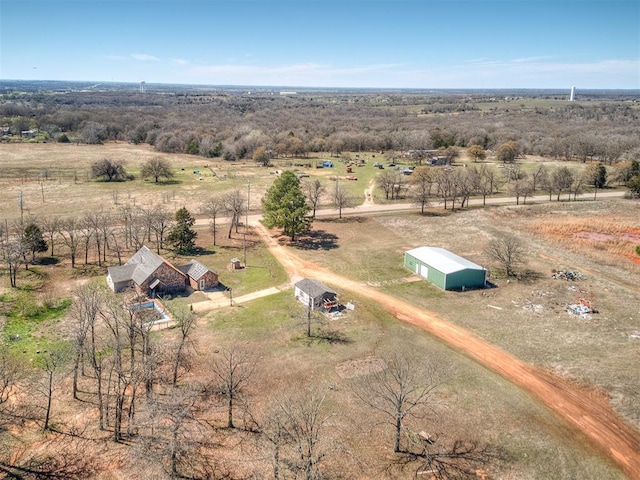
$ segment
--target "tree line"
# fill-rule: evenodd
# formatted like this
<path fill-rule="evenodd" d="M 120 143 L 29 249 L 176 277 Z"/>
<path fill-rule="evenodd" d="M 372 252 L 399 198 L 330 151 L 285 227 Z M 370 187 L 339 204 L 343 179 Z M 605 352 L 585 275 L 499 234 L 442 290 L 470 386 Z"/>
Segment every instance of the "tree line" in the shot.
<path fill-rule="evenodd" d="M 205 95 L 188 92 L 180 95 L 152 94 L 138 95 L 125 92 L 111 93 L 87 92 L 43 95 L 28 93 L 4 95 L 0 102 L 0 121 L 17 139 L 24 130 L 37 129 L 41 134 L 40 140 L 74 141 L 92 144 L 115 140 L 150 144 L 159 152 L 182 153 L 233 160 L 253 158 L 259 147 L 279 157 L 295 156 L 301 157 L 311 152 L 330 152 L 335 155 L 350 151 L 400 151 L 437 149 L 453 146 L 464 148 L 476 145 L 493 151 L 506 142 L 516 142 L 521 153 L 582 162 L 596 160 L 608 164 L 637 158 L 640 143 L 634 131 L 640 117 L 637 107 L 626 99 L 610 99 L 594 98 L 584 102 L 528 109 L 514 105 L 507 108 L 478 108 L 473 105 L 495 101 L 491 94 L 476 94 L 443 96 L 412 94 L 309 94 L 287 97 L 259 94 L 250 96 L 213 93 Z M 439 105 L 467 105 L 463 108 L 430 108 Z M 92 107 L 79 109 L 79 105 Z"/>

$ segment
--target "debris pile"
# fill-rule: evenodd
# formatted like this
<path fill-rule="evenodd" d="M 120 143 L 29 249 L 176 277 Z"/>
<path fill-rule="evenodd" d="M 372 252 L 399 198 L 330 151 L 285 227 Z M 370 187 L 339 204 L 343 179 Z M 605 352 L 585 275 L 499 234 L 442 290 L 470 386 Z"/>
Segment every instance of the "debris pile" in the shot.
<path fill-rule="evenodd" d="M 599 312 L 592 307 L 589 301 L 582 299 L 576 304 L 567 304 L 566 309 L 567 313 L 571 315 L 575 315 L 585 320 L 591 320 L 591 314 L 596 314 Z"/>
<path fill-rule="evenodd" d="M 583 274 L 578 271 L 558 271 L 552 270 L 552 274 L 551 279 L 558 279 L 570 281 L 583 280 Z"/>

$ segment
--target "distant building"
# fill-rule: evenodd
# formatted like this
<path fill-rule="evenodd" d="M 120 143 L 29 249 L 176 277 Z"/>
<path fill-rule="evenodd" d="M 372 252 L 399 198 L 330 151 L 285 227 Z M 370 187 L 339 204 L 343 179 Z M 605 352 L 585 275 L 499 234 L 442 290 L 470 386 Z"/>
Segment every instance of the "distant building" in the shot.
<path fill-rule="evenodd" d="M 470 288 L 483 288 L 486 283 L 486 269 L 443 248 L 423 246 L 404 252 L 404 265 L 412 271 L 436 285 L 445 290 L 458 290 Z"/>

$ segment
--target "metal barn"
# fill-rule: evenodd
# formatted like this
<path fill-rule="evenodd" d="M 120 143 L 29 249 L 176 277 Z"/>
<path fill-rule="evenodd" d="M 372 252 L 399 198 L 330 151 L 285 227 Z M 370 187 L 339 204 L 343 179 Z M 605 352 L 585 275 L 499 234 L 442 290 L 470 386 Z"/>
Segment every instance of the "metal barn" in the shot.
<path fill-rule="evenodd" d="M 404 255 L 404 265 L 417 274 L 445 290 L 462 290 L 472 288 L 481 288 L 485 286 L 486 278 L 486 269 L 445 249 L 436 247 L 419 247 L 408 251 Z"/>

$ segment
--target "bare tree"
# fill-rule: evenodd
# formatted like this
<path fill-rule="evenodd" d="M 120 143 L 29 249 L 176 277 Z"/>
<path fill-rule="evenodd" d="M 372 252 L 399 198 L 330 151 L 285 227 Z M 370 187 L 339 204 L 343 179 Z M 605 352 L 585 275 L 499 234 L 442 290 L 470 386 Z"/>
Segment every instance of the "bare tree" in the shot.
<path fill-rule="evenodd" d="M 16 389 L 24 376 L 24 370 L 22 365 L 15 357 L 10 355 L 6 348 L 0 343 L 0 430 L 5 423 L 5 419 L 8 418 L 7 411 L 10 411 L 12 407 L 10 400 Z"/>
<path fill-rule="evenodd" d="M 394 198 L 396 179 L 397 172 L 387 170 L 376 177 L 376 185 L 384 191 L 386 199 L 392 199 Z"/>
<path fill-rule="evenodd" d="M 430 167 L 420 166 L 416 168 L 411 176 L 411 182 L 412 190 L 411 188 L 413 203 L 421 207 L 421 213 L 424 214 L 425 210 L 429 203 L 431 197 L 434 184 L 435 183 L 433 174 Z"/>
<path fill-rule="evenodd" d="M 507 277 L 515 275 L 515 268 L 520 264 L 524 263 L 526 252 L 524 243 L 517 236 L 506 234 L 500 237 L 492 239 L 488 244 L 486 250 L 486 254 L 492 259 L 498 262 L 503 269 Z"/>
<path fill-rule="evenodd" d="M 164 240 L 166 235 L 172 224 L 172 217 L 161 205 L 153 208 L 151 212 L 150 225 L 151 229 L 154 233 L 156 244 L 156 250 L 158 254 L 160 254 L 160 250 L 164 248 Z"/>
<path fill-rule="evenodd" d="M 6 265 L 9 272 L 10 284 L 12 288 L 17 288 L 17 272 L 23 260 L 23 258 L 26 253 L 25 247 L 19 237 L 9 235 L 7 228 L 1 228 L 2 231 L 0 237 L 0 253 L 2 259 Z"/>
<path fill-rule="evenodd" d="M 191 385 L 184 388 L 174 389 L 150 404 L 148 428 L 142 433 L 141 446 L 146 454 L 155 460 L 159 457 L 162 461 L 168 474 L 173 478 L 200 478 L 193 475 L 195 470 L 205 462 L 202 458 L 194 459 L 193 454 L 197 452 L 198 448 L 207 443 L 204 435 L 198 435 L 197 421 L 198 405 L 202 390 L 198 385 Z M 212 478 L 203 474 L 203 478 Z"/>
<path fill-rule="evenodd" d="M 65 373 L 66 353 L 64 350 L 59 348 L 46 353 L 41 360 L 41 367 L 46 373 L 44 381 L 36 386 L 39 392 L 45 396 L 46 402 L 43 427 L 45 431 L 49 429 L 51 416 L 53 395 L 61 379 Z"/>
<path fill-rule="evenodd" d="M 349 208 L 355 206 L 355 200 L 353 196 L 340 184 L 336 180 L 336 185 L 333 194 L 333 205 L 338 209 L 339 213 L 339 218 L 342 218 L 342 210 L 345 208 Z"/>
<path fill-rule="evenodd" d="M 41 222 L 43 231 L 43 232 L 47 234 L 49 239 L 48 243 L 50 247 L 50 256 L 53 257 L 54 255 L 54 249 L 57 237 L 59 233 L 61 225 L 61 222 L 59 218 L 54 216 L 45 217 Z"/>
<path fill-rule="evenodd" d="M 557 196 L 557 201 L 559 201 L 562 193 L 566 191 L 570 191 L 572 185 L 574 180 L 574 176 L 572 171 L 568 167 L 564 166 L 558 168 L 552 172 L 550 180 L 550 191 L 553 191 Z"/>
<path fill-rule="evenodd" d="M 315 180 L 302 182 L 301 187 L 304 194 L 308 202 L 312 208 L 312 219 L 316 219 L 315 218 L 316 211 L 321 199 L 327 190 L 318 179 Z"/>
<path fill-rule="evenodd" d="M 234 411 L 234 406 L 242 397 L 244 390 L 253 374 L 254 368 L 254 362 L 251 356 L 237 346 L 234 346 L 229 349 L 222 350 L 221 358 L 215 359 L 212 365 L 212 370 L 214 378 L 213 383 L 213 390 L 217 395 L 226 399 L 227 415 L 227 428 L 235 428 L 233 417 Z"/>
<path fill-rule="evenodd" d="M 327 444 L 331 443 L 326 431 L 330 426 L 332 415 L 326 412 L 325 403 L 326 393 L 318 390 L 311 390 L 290 396 L 284 396 L 277 400 L 277 406 L 271 417 L 268 433 L 268 441 L 272 446 L 272 461 L 275 478 L 279 478 L 281 466 L 285 467 L 292 472 L 295 478 L 303 478 L 307 480 L 316 480 L 322 478 L 320 465 L 330 451 Z"/>
<path fill-rule="evenodd" d="M 78 399 L 78 378 L 81 370 L 84 371 L 83 361 L 87 345 L 86 344 L 91 327 L 97 320 L 100 310 L 102 302 L 102 297 L 99 288 L 94 284 L 87 284 L 78 288 L 75 292 L 75 297 L 70 312 L 70 316 L 73 321 L 72 327 L 73 343 L 73 353 L 74 357 L 73 366 L 73 373 L 72 394 L 74 399 Z"/>
<path fill-rule="evenodd" d="M 225 205 L 224 198 L 219 195 L 214 195 L 204 202 L 201 208 L 201 213 L 205 215 L 209 218 L 211 231 L 213 235 L 213 245 L 216 246 L 217 221 L 218 217 L 225 211 Z"/>
<path fill-rule="evenodd" d="M 175 358 L 173 366 L 173 370 L 172 383 L 174 388 L 177 386 L 179 370 L 185 359 L 185 350 L 187 347 L 192 331 L 196 326 L 197 315 L 191 310 L 184 308 L 174 314 L 180 334 L 179 341 L 176 350 Z"/>
<path fill-rule="evenodd" d="M 170 166 L 169 162 L 165 159 L 161 157 L 154 157 L 146 162 L 143 166 L 141 171 L 141 175 L 143 179 L 150 178 L 154 178 L 156 184 L 160 180 L 158 179 L 163 178 L 169 179 L 173 178 L 174 174 Z"/>
<path fill-rule="evenodd" d="M 438 194 L 443 202 L 444 209 L 446 210 L 448 201 L 451 201 L 451 208 L 454 209 L 456 199 L 459 194 L 458 187 L 458 183 L 455 171 L 450 167 L 446 167 L 442 168 L 439 168 L 436 173 L 437 189 Z"/>
<path fill-rule="evenodd" d="M 356 396 L 365 404 L 382 415 L 393 429 L 394 447 L 394 452 L 398 453 L 403 451 L 401 443 L 402 435 L 407 427 L 406 423 L 411 418 L 421 418 L 429 411 L 433 411 L 436 400 L 436 392 L 443 382 L 444 378 L 444 369 L 435 360 L 421 358 L 419 363 L 398 354 L 386 361 L 386 368 L 372 373 L 362 378 L 353 385 L 353 390 Z"/>
<path fill-rule="evenodd" d="M 71 267 L 75 268 L 77 250 L 78 250 L 80 244 L 81 234 L 80 235 L 81 224 L 76 217 L 70 217 L 62 222 L 60 233 L 63 239 L 63 241 L 69 250 L 71 261 Z"/>
<path fill-rule="evenodd" d="M 523 203 L 526 203 L 526 197 L 532 193 L 533 189 L 530 178 L 525 174 L 519 176 L 511 183 L 509 187 L 509 191 L 516 199 L 516 203 L 518 206 L 520 202 L 520 198 L 524 197 Z"/>
<path fill-rule="evenodd" d="M 545 165 L 539 162 L 535 167 L 531 173 L 531 179 L 532 191 L 534 194 L 538 187 L 545 184 L 545 178 L 548 177 L 548 171 Z"/>
<path fill-rule="evenodd" d="M 238 233 L 238 227 L 240 219 L 245 210 L 245 198 L 241 191 L 237 189 L 224 195 L 224 211 L 230 218 L 230 226 L 228 236 L 230 239 L 234 225 L 237 233 Z"/>

